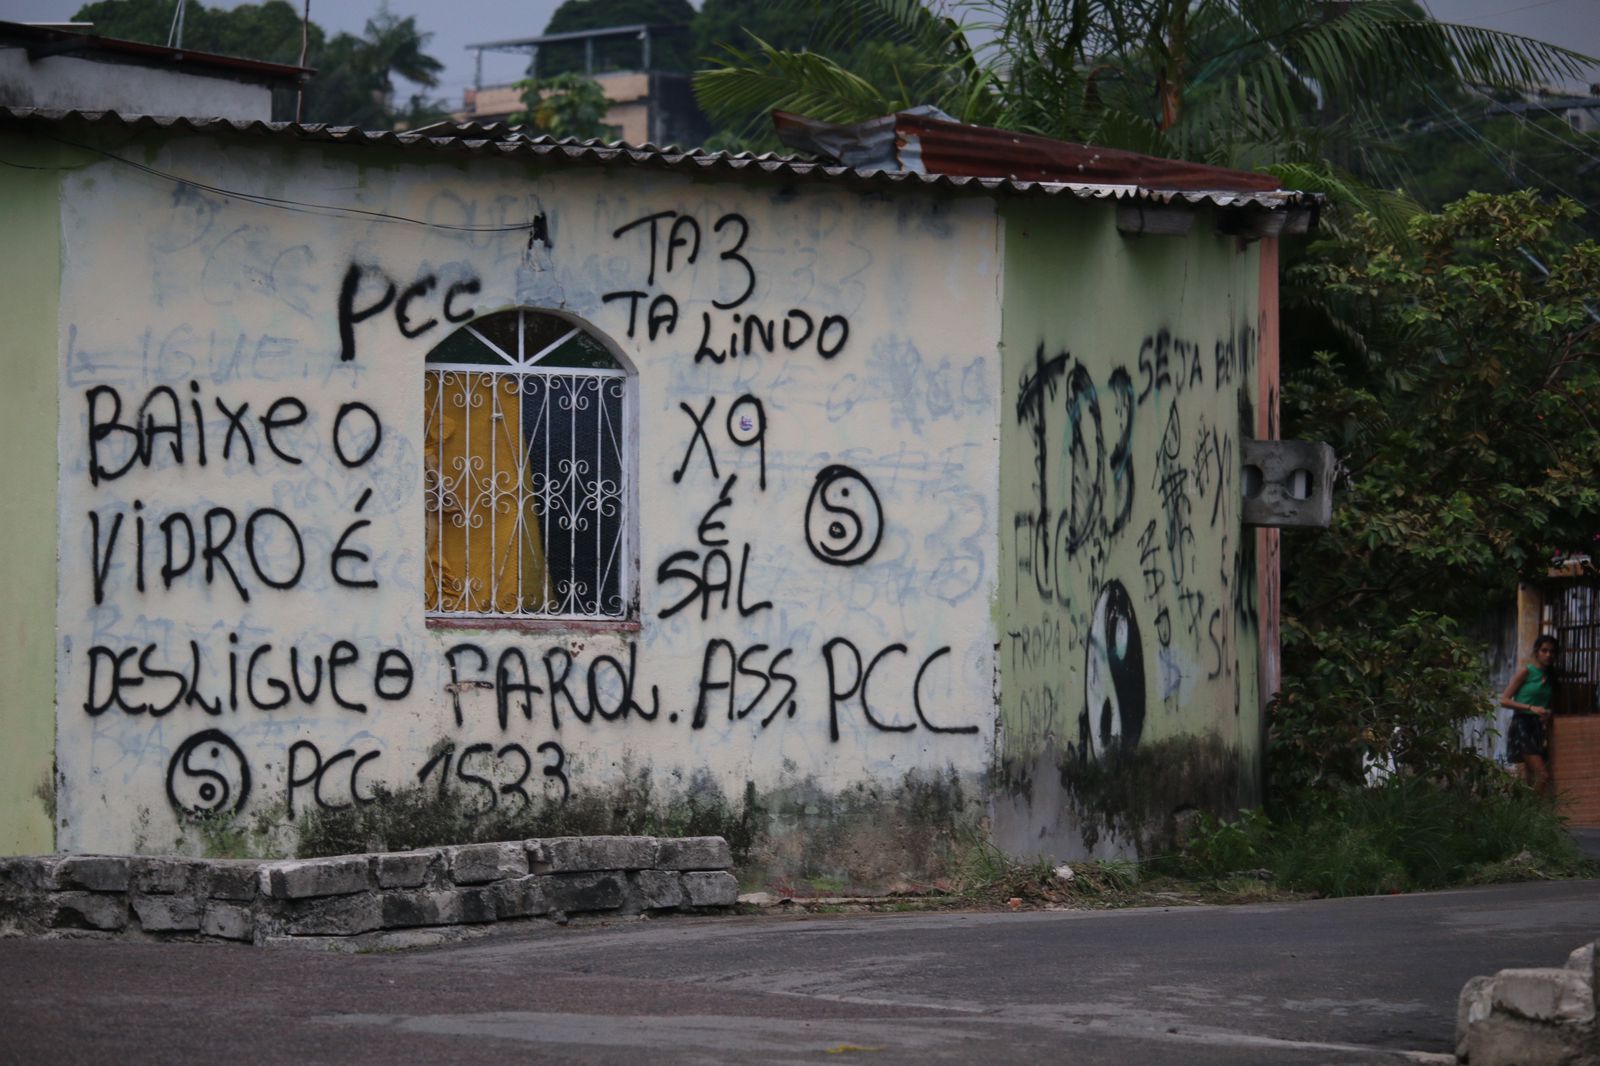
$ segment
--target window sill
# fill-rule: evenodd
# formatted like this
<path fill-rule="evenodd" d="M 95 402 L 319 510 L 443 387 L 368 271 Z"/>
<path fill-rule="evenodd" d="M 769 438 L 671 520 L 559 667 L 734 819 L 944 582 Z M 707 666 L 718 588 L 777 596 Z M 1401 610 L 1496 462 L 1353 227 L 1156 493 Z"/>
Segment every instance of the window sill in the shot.
<path fill-rule="evenodd" d="M 621 633 L 628 634 L 641 632 L 640 621 L 627 619 L 462 618 L 430 616 L 426 618 L 426 627 L 430 630 L 485 631 L 506 631 L 545 634 L 579 633 L 588 634 Z"/>

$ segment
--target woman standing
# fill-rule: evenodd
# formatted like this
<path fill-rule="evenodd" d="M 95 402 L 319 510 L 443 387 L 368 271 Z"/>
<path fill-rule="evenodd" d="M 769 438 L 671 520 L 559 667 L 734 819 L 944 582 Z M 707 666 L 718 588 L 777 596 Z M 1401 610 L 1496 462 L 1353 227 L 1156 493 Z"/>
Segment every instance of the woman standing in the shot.
<path fill-rule="evenodd" d="M 1513 710 L 1513 718 L 1507 736 L 1507 754 L 1512 764 L 1522 764 L 1524 777 L 1540 796 L 1547 795 L 1550 787 L 1548 764 L 1548 730 L 1554 693 L 1554 665 L 1559 652 L 1559 641 L 1547 634 L 1539 636 L 1533 646 L 1532 661 L 1521 667 L 1502 693 L 1500 705 Z"/>

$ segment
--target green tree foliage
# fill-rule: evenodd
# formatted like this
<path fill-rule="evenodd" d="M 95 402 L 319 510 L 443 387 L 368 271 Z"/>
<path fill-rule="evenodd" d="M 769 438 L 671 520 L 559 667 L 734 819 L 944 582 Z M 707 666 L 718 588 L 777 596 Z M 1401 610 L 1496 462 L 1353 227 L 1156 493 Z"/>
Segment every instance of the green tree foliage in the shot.
<path fill-rule="evenodd" d="M 518 82 L 526 111 L 511 116 L 511 123 L 532 125 L 540 132 L 559 138 L 593 139 L 614 137 L 614 130 L 603 121 L 611 105 L 601 86 L 594 80 L 575 73 L 563 73 L 547 79 L 530 79 Z"/>
<path fill-rule="evenodd" d="M 750 30 L 722 44 L 717 66 L 699 71 L 694 82 L 698 99 L 710 118 L 725 130 L 737 132 L 747 147 L 766 149 L 777 147 L 767 117 L 771 109 L 793 111 L 829 121 L 853 122 L 921 104 L 932 104 L 965 121 L 1004 126 L 1005 119 L 992 83 L 993 75 L 972 51 L 962 27 L 913 0 L 833 0 L 816 8 L 816 19 L 803 48 L 787 48 Z"/>
<path fill-rule="evenodd" d="M 686 72 L 692 68 L 692 38 L 688 30 L 696 15 L 688 0 L 565 0 L 555 11 L 544 29 L 545 35 L 632 25 L 682 27 L 682 32 L 652 35 L 650 65 L 653 69 Z M 634 37 L 611 37 L 593 41 L 594 74 L 612 70 L 643 69 L 642 42 Z M 581 42 L 542 47 L 537 59 L 537 75 L 542 78 L 570 72 L 585 73 L 585 48 Z"/>
<path fill-rule="evenodd" d="M 1589 236 L 1600 238 L 1600 137 L 1575 131 L 1563 117 L 1534 102 L 1500 101 L 1461 92 L 1439 91 L 1420 94 L 1408 107 L 1391 109 L 1350 166 L 1375 184 L 1402 191 L 1425 209 L 1436 210 L 1470 192 L 1507 193 L 1527 187 L 1571 198 L 1588 209 L 1578 223 Z"/>
<path fill-rule="evenodd" d="M 188 49 L 287 64 L 299 62 L 302 32 L 300 9 L 285 0 L 267 0 L 261 3 L 245 3 L 232 8 L 207 8 L 197 0 L 189 0 L 184 17 L 183 46 Z M 177 7 L 176 0 L 100 0 L 80 7 L 73 20 L 94 23 L 96 35 L 166 45 Z M 310 52 L 320 50 L 324 40 L 323 29 L 313 24 L 310 28 Z"/>
<path fill-rule="evenodd" d="M 834 4 L 825 0 L 797 0 L 787 3 L 772 3 L 767 0 L 705 0 L 693 24 L 694 55 L 698 63 L 714 62 L 725 44 L 747 46 L 753 36 L 779 49 L 797 51 L 808 48 L 814 49 L 820 44 L 819 33 L 825 26 Z"/>
<path fill-rule="evenodd" d="M 424 52 L 431 34 L 419 30 L 413 17 L 400 18 L 383 6 L 366 24 L 362 37 L 342 33 L 330 38 L 313 22 L 307 28 L 307 64 L 318 72 L 306 86 L 303 117 L 307 121 L 380 128 L 396 125 L 416 125 L 445 115 L 444 103 L 419 94 L 397 108 L 394 98 L 396 76 L 429 88 L 435 86 L 444 65 Z M 190 0 L 185 10 L 183 44 L 188 49 L 294 65 L 301 60 L 302 10 L 284 0 L 273 0 L 227 8 L 207 8 L 197 0 Z M 165 45 L 172 25 L 177 0 L 99 0 L 81 7 L 73 19 L 93 22 L 99 35 Z M 293 92 L 274 97 L 274 117 L 294 118 L 297 101 Z"/>
<path fill-rule="evenodd" d="M 1588 57 L 1524 37 L 1433 21 L 1406 0 L 1371 0 L 1356 5 L 1315 0 L 992 0 L 984 6 L 990 43 L 975 51 L 964 28 L 918 0 L 841 0 L 834 25 L 851 23 L 870 31 L 865 35 L 900 46 L 889 78 L 868 79 L 825 55 L 798 53 L 767 44 L 731 51 L 722 67 L 699 72 L 695 84 L 703 108 L 716 121 L 778 108 L 803 111 L 825 120 L 851 122 L 930 102 L 958 119 L 1178 158 L 1274 171 L 1285 183 L 1388 208 L 1384 198 L 1361 186 L 1339 162 L 1350 154 L 1342 143 L 1363 134 L 1362 116 L 1381 87 L 1470 82 L 1503 88 L 1576 75 Z"/>
<path fill-rule="evenodd" d="M 1268 775 L 1280 797 L 1291 800 L 1359 781 L 1364 767 L 1389 761 L 1447 780 L 1482 775 L 1485 764 L 1460 750 L 1458 724 L 1487 710 L 1490 694 L 1481 647 L 1453 620 L 1474 618 L 1512 594 L 1517 578 L 1538 576 L 1559 552 L 1594 550 L 1600 525 L 1600 487 L 1593 458 L 1600 453 L 1600 329 L 1590 309 L 1600 288 L 1600 246 L 1567 238 L 1580 209 L 1570 202 L 1547 204 L 1528 191 L 1504 196 L 1474 195 L 1410 222 L 1408 243 L 1397 242 L 1367 219 L 1349 239 L 1328 242 L 1291 271 L 1303 312 L 1321 319 L 1323 351 L 1283 382 L 1284 436 L 1330 441 L 1344 466 L 1331 529 L 1284 533 L 1284 686 L 1271 714 Z"/>

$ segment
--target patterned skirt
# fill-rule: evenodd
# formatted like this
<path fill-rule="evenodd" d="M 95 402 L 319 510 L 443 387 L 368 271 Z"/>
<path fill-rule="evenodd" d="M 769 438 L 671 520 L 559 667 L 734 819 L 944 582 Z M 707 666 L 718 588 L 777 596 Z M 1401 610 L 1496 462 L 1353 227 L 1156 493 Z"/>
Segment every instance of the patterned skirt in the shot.
<path fill-rule="evenodd" d="M 1515 763 L 1521 762 L 1528 755 L 1547 757 L 1547 742 L 1543 723 L 1537 714 L 1515 711 L 1507 735 L 1507 753 L 1508 761 Z"/>

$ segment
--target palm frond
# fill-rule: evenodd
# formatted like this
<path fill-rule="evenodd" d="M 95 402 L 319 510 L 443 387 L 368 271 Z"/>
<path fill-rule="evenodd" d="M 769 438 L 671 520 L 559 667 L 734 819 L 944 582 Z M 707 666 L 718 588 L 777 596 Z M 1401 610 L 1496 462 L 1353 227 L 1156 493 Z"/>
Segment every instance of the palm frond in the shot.
<path fill-rule="evenodd" d="M 1278 178 L 1285 188 L 1323 194 L 1345 209 L 1370 215 L 1375 223 L 1395 240 L 1406 241 L 1409 220 L 1422 211 L 1418 204 L 1403 192 L 1378 188 L 1321 160 L 1301 162 L 1284 162 L 1269 164 L 1261 169 Z M 1340 220 L 1336 217 L 1324 221 L 1325 227 L 1337 234 L 1342 230 Z"/>
<path fill-rule="evenodd" d="M 729 66 L 696 72 L 692 85 L 701 108 L 715 121 L 742 121 L 753 112 L 764 115 L 773 110 L 792 111 L 830 122 L 850 123 L 881 115 L 892 108 L 878 88 L 824 56 L 814 53 L 784 51 L 756 38 L 756 49 L 749 52 L 725 45 Z"/>

